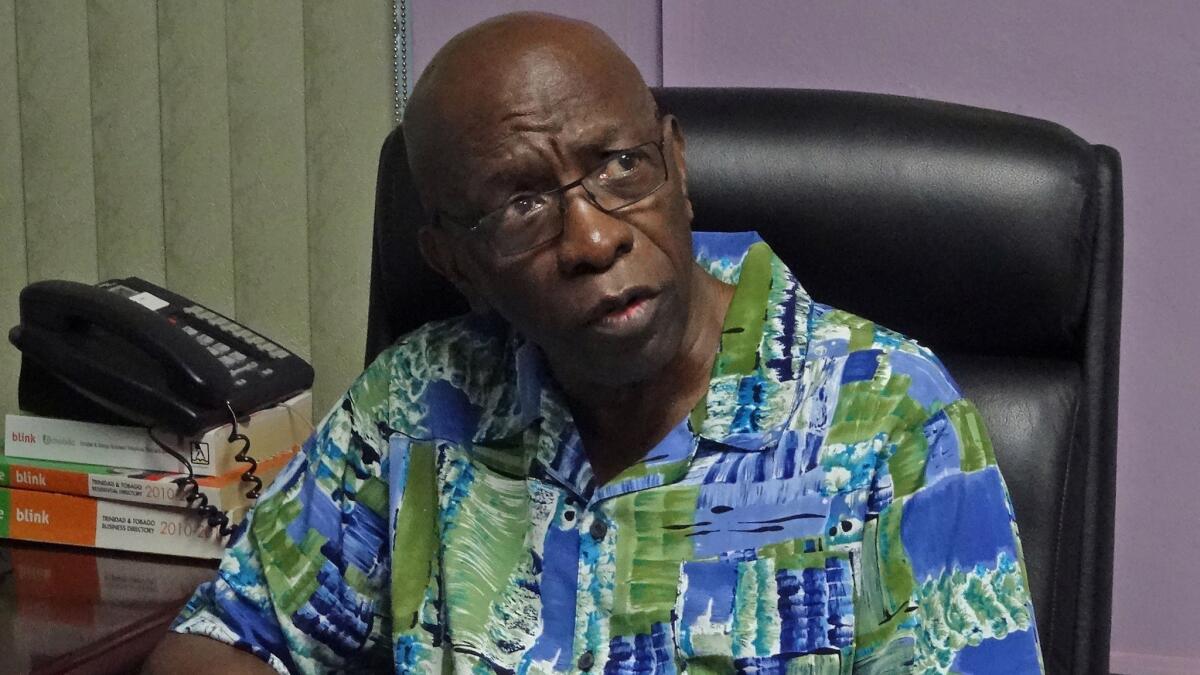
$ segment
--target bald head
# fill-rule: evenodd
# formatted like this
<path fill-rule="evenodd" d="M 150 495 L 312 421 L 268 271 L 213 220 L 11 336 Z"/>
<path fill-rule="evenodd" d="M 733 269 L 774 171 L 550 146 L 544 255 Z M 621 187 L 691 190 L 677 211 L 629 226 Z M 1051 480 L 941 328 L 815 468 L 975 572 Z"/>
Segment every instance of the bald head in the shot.
<path fill-rule="evenodd" d="M 583 122 L 590 106 L 618 101 L 628 109 L 631 121 L 654 118 L 656 105 L 637 67 L 605 33 L 589 23 L 548 14 L 524 12 L 504 15 L 485 21 L 455 36 L 435 55 L 416 84 L 405 113 L 404 131 L 409 162 L 426 208 L 457 210 L 444 202 L 479 196 L 463 193 L 463 183 L 482 169 L 477 161 L 494 155 L 505 134 L 531 130 L 552 133 Z"/>

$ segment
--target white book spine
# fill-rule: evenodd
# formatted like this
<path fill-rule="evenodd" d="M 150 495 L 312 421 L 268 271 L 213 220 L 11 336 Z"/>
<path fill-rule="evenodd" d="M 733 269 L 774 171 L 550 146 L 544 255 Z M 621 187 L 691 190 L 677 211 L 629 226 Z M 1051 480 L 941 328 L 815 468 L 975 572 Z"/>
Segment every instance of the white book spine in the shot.
<path fill-rule="evenodd" d="M 132 502 L 151 505 L 182 508 L 187 505 L 178 485 L 168 481 L 153 481 L 129 477 L 93 474 L 88 476 L 88 496 L 93 498 Z M 199 493 L 209 499 L 207 503 L 220 510 L 228 510 L 232 506 L 224 502 L 222 489 L 199 485 Z"/>
<path fill-rule="evenodd" d="M 102 465 L 140 470 L 184 473 L 188 470 L 174 457 L 160 448 L 145 428 L 108 425 L 14 414 L 7 414 L 4 455 L 12 457 Z M 272 456 L 283 450 L 303 443 L 311 431 L 311 391 L 305 391 L 280 405 L 254 413 L 238 430 L 251 441 L 250 455 L 258 459 Z M 154 432 L 158 439 L 189 460 L 194 474 L 198 476 L 222 475 L 240 466 L 235 457 L 241 446 L 240 442 L 229 443 L 230 425 L 208 430 L 199 438 L 186 438 L 172 433 Z"/>
<path fill-rule="evenodd" d="M 95 530 L 95 547 L 99 548 L 213 559 L 222 557 L 225 543 L 216 530 L 207 527 L 194 512 L 150 508 L 116 502 L 96 501 L 97 507 Z"/>

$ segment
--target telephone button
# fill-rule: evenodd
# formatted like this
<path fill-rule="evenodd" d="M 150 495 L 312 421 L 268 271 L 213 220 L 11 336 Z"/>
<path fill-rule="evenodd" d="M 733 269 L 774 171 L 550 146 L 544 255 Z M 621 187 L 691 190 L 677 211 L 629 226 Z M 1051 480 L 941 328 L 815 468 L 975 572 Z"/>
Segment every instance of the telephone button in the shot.
<path fill-rule="evenodd" d="M 193 315 L 197 315 L 200 309 L 198 306 L 193 305 L 186 307 L 182 310 L 185 314 Z"/>
<path fill-rule="evenodd" d="M 247 357 L 239 351 L 232 351 L 224 358 L 228 358 L 232 360 L 232 364 L 235 365 L 244 361 L 245 361 Z"/>
<path fill-rule="evenodd" d="M 207 346 L 212 345 L 216 340 L 207 334 L 200 333 L 195 336 L 197 342 L 203 346 Z"/>
<path fill-rule="evenodd" d="M 208 351 L 215 356 L 220 356 L 230 351 L 231 348 L 227 345 L 221 342 L 217 342 L 208 347 Z"/>
<path fill-rule="evenodd" d="M 258 363 L 254 361 L 250 361 L 232 371 L 231 370 L 231 375 L 238 375 L 245 372 L 256 370 L 258 367 Z"/>
<path fill-rule="evenodd" d="M 248 381 L 243 378 L 239 378 L 232 383 L 236 387 L 242 387 L 246 385 Z"/>
<path fill-rule="evenodd" d="M 264 378 L 269 377 L 274 374 L 274 370 L 270 368 L 265 368 L 261 370 L 260 369 L 259 374 Z"/>
<path fill-rule="evenodd" d="M 182 330 L 189 336 L 194 336 L 198 334 L 198 331 L 193 327 L 186 324 L 182 326 Z"/>
<path fill-rule="evenodd" d="M 231 356 L 233 355 L 225 355 L 220 357 L 220 363 L 228 369 L 230 369 L 237 365 L 238 361 Z"/>

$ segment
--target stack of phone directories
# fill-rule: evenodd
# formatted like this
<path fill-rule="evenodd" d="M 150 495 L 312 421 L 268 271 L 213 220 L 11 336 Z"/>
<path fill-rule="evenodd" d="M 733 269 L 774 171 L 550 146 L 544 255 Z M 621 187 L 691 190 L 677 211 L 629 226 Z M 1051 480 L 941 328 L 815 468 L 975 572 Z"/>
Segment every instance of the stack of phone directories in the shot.
<path fill-rule="evenodd" d="M 254 413 L 240 423 L 236 431 L 251 443 L 253 462 L 237 458 L 244 442 L 233 436 L 232 424 L 218 426 L 191 437 L 140 427 L 90 423 L 28 415 L 7 415 L 3 453 L 0 457 L 0 537 L 6 538 L 201 558 L 221 558 L 225 542 L 220 526 L 209 525 L 213 517 L 224 516 L 228 525 L 239 523 L 261 484 L 265 488 L 294 455 L 311 431 L 311 390 L 306 390 L 282 403 Z M 160 442 L 188 461 L 192 471 L 160 446 Z"/>

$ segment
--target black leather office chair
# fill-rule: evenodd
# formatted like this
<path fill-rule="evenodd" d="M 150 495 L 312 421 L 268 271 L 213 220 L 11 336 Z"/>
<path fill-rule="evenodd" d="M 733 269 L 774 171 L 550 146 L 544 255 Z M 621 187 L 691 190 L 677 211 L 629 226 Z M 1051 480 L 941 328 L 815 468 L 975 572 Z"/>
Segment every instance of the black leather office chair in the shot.
<path fill-rule="evenodd" d="M 937 352 L 985 416 L 1018 516 L 1046 666 L 1052 673 L 1107 673 L 1110 624 L 1122 234 L 1120 159 L 1112 148 L 1090 145 L 1065 128 L 1045 121 L 953 104 L 884 95 L 810 90 L 716 89 L 665 89 L 655 92 L 663 108 L 683 121 L 695 230 L 758 230 L 816 300 L 859 314 L 914 337 Z M 401 334 L 429 320 L 466 311 L 456 292 L 421 263 L 413 235 L 422 218 L 404 157 L 403 138 L 395 131 L 384 144 L 378 181 L 367 360 Z"/>

